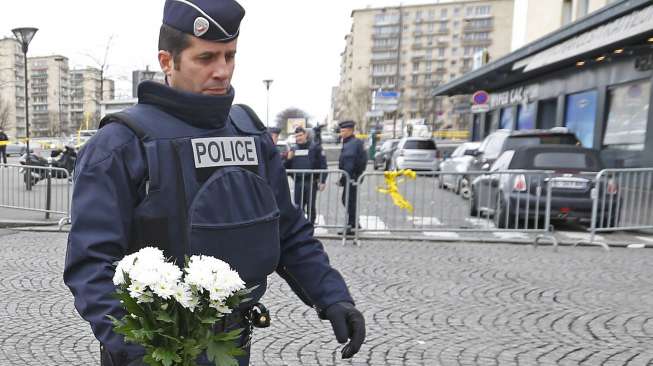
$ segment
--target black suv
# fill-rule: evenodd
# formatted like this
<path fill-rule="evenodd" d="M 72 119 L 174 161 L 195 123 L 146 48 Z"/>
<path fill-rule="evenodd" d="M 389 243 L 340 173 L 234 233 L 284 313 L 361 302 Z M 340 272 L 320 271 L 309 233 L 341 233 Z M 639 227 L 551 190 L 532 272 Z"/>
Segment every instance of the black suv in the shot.
<path fill-rule="evenodd" d="M 521 146 L 544 145 L 580 145 L 581 143 L 573 133 L 564 128 L 555 128 L 548 130 L 521 130 L 517 131 L 505 130 L 498 130 L 488 135 L 483 141 L 477 152 L 474 154 L 475 158 L 470 166 L 469 171 L 479 171 L 488 170 L 497 158 L 504 152 L 510 150 L 514 150 Z"/>

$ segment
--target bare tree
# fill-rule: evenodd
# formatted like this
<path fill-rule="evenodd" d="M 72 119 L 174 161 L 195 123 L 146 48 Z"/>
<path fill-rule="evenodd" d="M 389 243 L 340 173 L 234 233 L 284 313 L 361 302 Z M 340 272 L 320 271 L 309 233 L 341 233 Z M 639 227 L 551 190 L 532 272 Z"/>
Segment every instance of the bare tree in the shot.
<path fill-rule="evenodd" d="M 337 98 L 338 108 L 336 115 L 336 119 L 340 121 L 350 119 L 355 121 L 361 131 L 367 131 L 367 120 L 366 113 L 369 111 L 371 102 L 371 91 L 365 86 L 359 86 L 353 90 L 352 95 L 347 95 L 344 93 L 339 94 Z"/>
<path fill-rule="evenodd" d="M 276 116 L 275 121 L 275 125 L 285 132 L 286 128 L 287 122 L 289 118 L 302 118 L 309 119 L 310 115 L 304 111 L 298 108 L 294 107 L 289 107 L 282 111 Z"/>
<path fill-rule="evenodd" d="M 8 128 L 9 124 L 10 110 L 10 105 L 7 101 L 0 98 L 0 130 L 4 130 Z"/>
<path fill-rule="evenodd" d="M 105 75 L 109 68 L 108 59 L 112 41 L 115 35 L 111 35 L 108 39 L 105 47 L 104 58 L 100 59 L 90 54 L 86 54 L 86 56 L 93 60 L 97 67 L 100 71 L 100 101 L 104 99 L 104 83 Z"/>

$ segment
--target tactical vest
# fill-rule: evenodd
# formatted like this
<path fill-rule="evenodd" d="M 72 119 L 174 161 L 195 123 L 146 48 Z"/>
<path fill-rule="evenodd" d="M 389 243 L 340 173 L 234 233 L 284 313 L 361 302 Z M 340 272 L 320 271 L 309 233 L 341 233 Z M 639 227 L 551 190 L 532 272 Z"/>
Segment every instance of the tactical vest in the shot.
<path fill-rule="evenodd" d="M 303 170 L 308 170 L 313 169 L 310 158 L 311 148 L 312 146 L 309 144 L 307 144 L 306 148 L 299 148 L 294 150 L 294 156 L 292 160 L 292 169 Z"/>
<path fill-rule="evenodd" d="M 147 162 L 148 174 L 139 190 L 145 196 L 134 210 L 130 244 L 130 253 L 146 246 L 160 247 L 167 256 L 174 258 L 179 265 L 183 265 L 186 256 L 202 254 L 216 257 L 229 263 L 240 275 L 249 287 L 259 286 L 251 296 L 256 302 L 265 291 L 268 276 L 276 269 L 280 255 L 279 222 L 280 213 L 267 174 L 267 158 L 262 149 L 261 139 L 263 132 L 258 129 L 244 106 L 233 105 L 227 123 L 221 129 L 203 129 L 195 127 L 150 105 L 138 104 L 121 112 L 105 117 L 101 125 L 111 122 L 119 122 L 130 128 L 141 139 L 144 156 Z M 208 159 L 220 160 L 221 166 L 196 168 L 198 157 L 206 163 Z M 257 159 L 257 165 L 238 165 L 247 156 L 252 160 Z M 197 141 L 204 142 L 204 151 Z M 209 143 L 218 140 L 222 143 Z"/>

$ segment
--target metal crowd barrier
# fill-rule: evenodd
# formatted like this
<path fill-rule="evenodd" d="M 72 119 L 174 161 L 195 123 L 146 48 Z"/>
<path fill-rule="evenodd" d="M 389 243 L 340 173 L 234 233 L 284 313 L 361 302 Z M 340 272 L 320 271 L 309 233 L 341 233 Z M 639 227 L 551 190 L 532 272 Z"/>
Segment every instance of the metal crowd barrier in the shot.
<path fill-rule="evenodd" d="M 592 211 L 589 241 L 580 241 L 575 244 L 582 244 L 599 245 L 608 250 L 608 245 L 597 239 L 597 233 L 627 230 L 653 230 L 653 195 L 651 191 L 653 187 L 653 168 L 638 168 L 636 169 L 606 169 L 595 175 L 597 184 L 592 190 Z"/>
<path fill-rule="evenodd" d="M 553 236 L 550 223 L 551 213 L 551 172 L 543 171 L 506 171 L 453 173 L 430 172 L 418 173 L 415 180 L 399 176 L 398 192 L 412 207 L 412 211 L 404 210 L 395 205 L 390 195 L 379 190 L 386 188 L 385 172 L 365 172 L 357 181 L 357 215 L 360 227 L 356 231 L 355 242 L 367 234 L 413 233 L 418 232 L 428 236 L 452 232 L 515 232 L 536 234 L 533 244 L 537 245 L 543 239 L 551 240 L 557 250 L 558 240 Z M 444 189 L 454 185 L 453 189 Z"/>
<path fill-rule="evenodd" d="M 329 229 L 336 229 L 339 235 L 341 235 L 344 243 L 347 227 L 347 205 L 349 193 L 350 179 L 348 173 L 342 170 L 327 169 L 325 170 L 287 170 L 290 190 L 293 203 L 301 208 L 308 219 L 314 223 L 315 231 L 317 235 L 327 234 Z"/>
<path fill-rule="evenodd" d="M 8 164 L 0 164 L 0 207 L 22 210 L 44 212 L 47 220 L 52 214 L 64 216 L 63 220 L 69 217 L 72 187 L 67 170 L 59 168 Z"/>

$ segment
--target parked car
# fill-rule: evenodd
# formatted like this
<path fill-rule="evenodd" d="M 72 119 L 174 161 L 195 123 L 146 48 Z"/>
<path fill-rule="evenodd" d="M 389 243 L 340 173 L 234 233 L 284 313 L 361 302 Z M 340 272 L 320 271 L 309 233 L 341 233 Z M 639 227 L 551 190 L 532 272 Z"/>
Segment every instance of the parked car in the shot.
<path fill-rule="evenodd" d="M 287 142 L 282 140 L 280 140 L 276 143 L 276 147 L 281 157 L 282 161 L 286 161 L 288 153 L 290 148 Z"/>
<path fill-rule="evenodd" d="M 591 221 L 592 203 L 591 192 L 593 188 L 598 187 L 598 197 L 605 197 L 603 204 L 617 208 L 616 195 L 618 188 L 615 181 L 600 182 L 597 186 L 596 173 L 604 168 L 597 150 L 589 149 L 578 146 L 562 145 L 539 145 L 537 146 L 526 146 L 504 152 L 495 162 L 488 173 L 475 178 L 472 183 L 473 187 L 471 199 L 470 213 L 474 216 L 484 213 L 492 217 L 499 228 L 525 227 L 524 220 L 538 218 L 541 226 L 545 214 L 547 187 L 551 186 L 551 219 L 562 219 L 570 221 Z M 603 227 L 613 227 L 617 216 L 615 209 L 610 217 L 602 216 L 603 223 L 596 223 Z M 524 170 L 545 170 L 554 172 L 552 177 L 535 173 L 529 174 Z"/>
<path fill-rule="evenodd" d="M 26 144 L 23 143 L 18 141 L 15 141 L 8 144 L 7 144 L 6 148 L 6 152 L 7 156 L 21 156 L 25 154 L 26 154 L 27 149 Z M 34 150 L 30 145 L 30 149 L 32 153 Z"/>
<path fill-rule="evenodd" d="M 409 169 L 417 171 L 435 171 L 439 170 L 439 165 L 441 157 L 438 151 L 434 140 L 430 138 L 412 137 L 404 137 L 399 142 L 396 149 L 393 153 L 390 165 L 390 170 L 396 170 Z"/>
<path fill-rule="evenodd" d="M 517 131 L 505 130 L 498 130 L 488 135 L 483 141 L 478 149 L 470 170 L 477 171 L 488 170 L 493 163 L 504 151 L 513 150 L 520 146 L 555 144 L 570 145 L 580 145 L 580 142 L 574 134 L 565 128 L 554 128 L 549 130 L 521 130 Z"/>
<path fill-rule="evenodd" d="M 333 144 L 337 143 L 337 136 L 331 133 L 326 132 L 323 132 L 321 136 L 322 138 L 322 143 L 325 144 Z"/>
<path fill-rule="evenodd" d="M 381 167 L 385 170 L 389 170 L 391 158 L 400 140 L 398 139 L 391 139 L 383 142 L 380 147 L 375 153 L 373 163 L 373 167 L 375 171 Z"/>
<path fill-rule="evenodd" d="M 463 198 L 468 199 L 470 195 L 470 185 L 472 180 L 468 175 L 460 174 L 469 171 L 474 160 L 474 156 L 480 145 L 480 142 L 467 142 L 460 145 L 451 155 L 440 163 L 439 187 L 452 189 L 456 194 L 460 194 Z M 444 173 L 459 173 L 453 175 Z"/>

